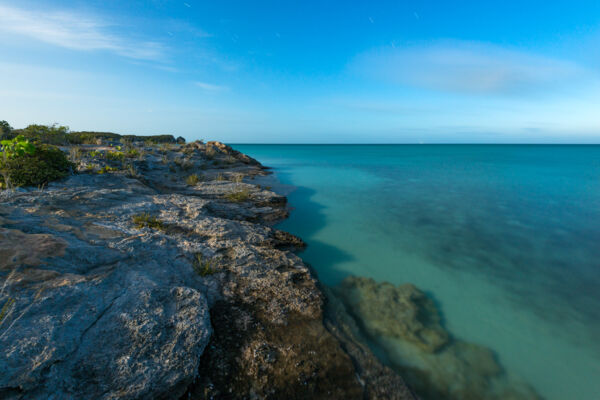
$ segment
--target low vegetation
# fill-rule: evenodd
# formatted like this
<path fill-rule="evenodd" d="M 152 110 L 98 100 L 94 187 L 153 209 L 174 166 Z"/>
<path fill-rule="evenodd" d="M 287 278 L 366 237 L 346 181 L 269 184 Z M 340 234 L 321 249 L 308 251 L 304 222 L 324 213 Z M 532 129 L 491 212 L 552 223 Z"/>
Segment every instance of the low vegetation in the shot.
<path fill-rule="evenodd" d="M 201 180 L 201 179 L 197 174 L 193 174 L 186 177 L 185 181 L 187 185 L 194 186 L 198 184 Z"/>
<path fill-rule="evenodd" d="M 106 165 L 104 166 L 98 170 L 98 174 L 102 174 L 112 172 L 118 171 L 119 169 L 114 167 L 108 166 L 110 165 Z"/>
<path fill-rule="evenodd" d="M 201 253 L 197 253 L 194 260 L 193 265 L 194 271 L 199 275 L 203 277 L 211 275 L 215 273 L 216 271 L 212 264 L 212 260 L 205 260 Z"/>
<path fill-rule="evenodd" d="M 166 230 L 166 225 L 159 219 L 155 216 L 153 216 L 148 213 L 142 213 L 132 217 L 133 222 L 138 229 L 149 228 L 163 231 Z"/>
<path fill-rule="evenodd" d="M 240 191 L 229 193 L 225 196 L 226 199 L 233 202 L 242 202 L 247 201 L 250 199 L 250 195 L 249 190 L 245 189 Z"/>

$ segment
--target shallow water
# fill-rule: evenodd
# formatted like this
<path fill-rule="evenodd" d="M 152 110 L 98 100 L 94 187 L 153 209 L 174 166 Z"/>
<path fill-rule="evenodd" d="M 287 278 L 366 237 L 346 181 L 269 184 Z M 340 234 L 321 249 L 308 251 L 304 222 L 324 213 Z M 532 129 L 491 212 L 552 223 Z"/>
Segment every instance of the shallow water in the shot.
<path fill-rule="evenodd" d="M 526 381 L 548 400 L 574 399 L 593 400 L 600 398 L 600 287 L 600 146 L 456 145 L 234 145 L 237 149 L 273 168 L 279 181 L 297 188 L 287 195 L 294 211 L 279 227 L 300 236 L 310 245 L 301 256 L 312 265 L 325 285 L 337 285 L 346 275 L 358 275 L 398 284 L 408 282 L 415 284 L 433 298 L 442 313 L 444 325 L 456 338 L 490 347 L 510 375 Z"/>

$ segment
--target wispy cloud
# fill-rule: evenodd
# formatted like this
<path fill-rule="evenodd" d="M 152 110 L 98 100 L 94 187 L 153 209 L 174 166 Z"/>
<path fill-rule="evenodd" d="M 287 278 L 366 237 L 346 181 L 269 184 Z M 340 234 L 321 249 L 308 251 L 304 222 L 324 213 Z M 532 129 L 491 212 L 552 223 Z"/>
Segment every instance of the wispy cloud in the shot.
<path fill-rule="evenodd" d="M 114 26 L 99 18 L 71 12 L 57 11 L 33 11 L 4 5 L 0 5 L 0 32 L 19 35 L 57 46 L 74 50 L 87 51 L 108 51 L 129 58 L 143 60 L 160 60 L 164 58 L 164 48 L 160 43 L 151 41 L 141 41 L 119 36 L 109 31 Z"/>
<path fill-rule="evenodd" d="M 496 94 L 505 95 L 518 94 L 558 88 L 591 79 L 596 79 L 592 72 L 573 62 L 558 59 L 483 43 L 452 41 L 418 46 L 389 48 L 380 49 L 360 55 L 351 65 L 351 69 L 363 75 L 382 80 L 403 85 L 442 91 L 475 94 Z"/>
<path fill-rule="evenodd" d="M 198 81 L 194 82 L 194 85 L 204 90 L 214 92 L 226 91 L 230 89 L 226 86 L 219 85 L 203 82 Z"/>

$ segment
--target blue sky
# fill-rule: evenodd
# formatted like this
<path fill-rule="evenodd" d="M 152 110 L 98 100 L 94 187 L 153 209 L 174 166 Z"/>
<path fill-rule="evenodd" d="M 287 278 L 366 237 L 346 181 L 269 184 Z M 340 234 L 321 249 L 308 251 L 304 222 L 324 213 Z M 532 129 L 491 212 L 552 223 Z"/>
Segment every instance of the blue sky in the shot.
<path fill-rule="evenodd" d="M 73 130 L 98 130 L 140 134 L 170 133 L 192 139 L 214 139 L 234 143 L 409 143 L 458 142 L 557 142 L 600 143 L 600 1 L 456 1 L 289 1 L 53 0 L 0 0 L 0 117 L 18 128 L 31 123 L 57 123 L 69 125 Z"/>

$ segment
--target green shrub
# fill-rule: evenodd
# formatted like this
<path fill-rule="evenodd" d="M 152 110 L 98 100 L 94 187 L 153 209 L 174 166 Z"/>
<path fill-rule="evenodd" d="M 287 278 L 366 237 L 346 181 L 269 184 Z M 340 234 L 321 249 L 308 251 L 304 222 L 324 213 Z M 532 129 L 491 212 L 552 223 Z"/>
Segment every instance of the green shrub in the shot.
<path fill-rule="evenodd" d="M 13 157 L 2 157 L 0 160 L 0 170 L 3 176 L 0 179 L 2 187 L 13 186 L 38 186 L 56 180 L 63 178 L 75 169 L 75 165 L 69 161 L 65 153 L 56 147 L 44 144 L 41 144 L 34 147 L 33 152 L 20 154 Z M 8 184 L 5 182 L 8 177 Z"/>
<path fill-rule="evenodd" d="M 106 153 L 106 158 L 107 160 L 116 161 L 120 161 L 124 160 L 125 154 L 121 151 L 112 151 Z"/>

